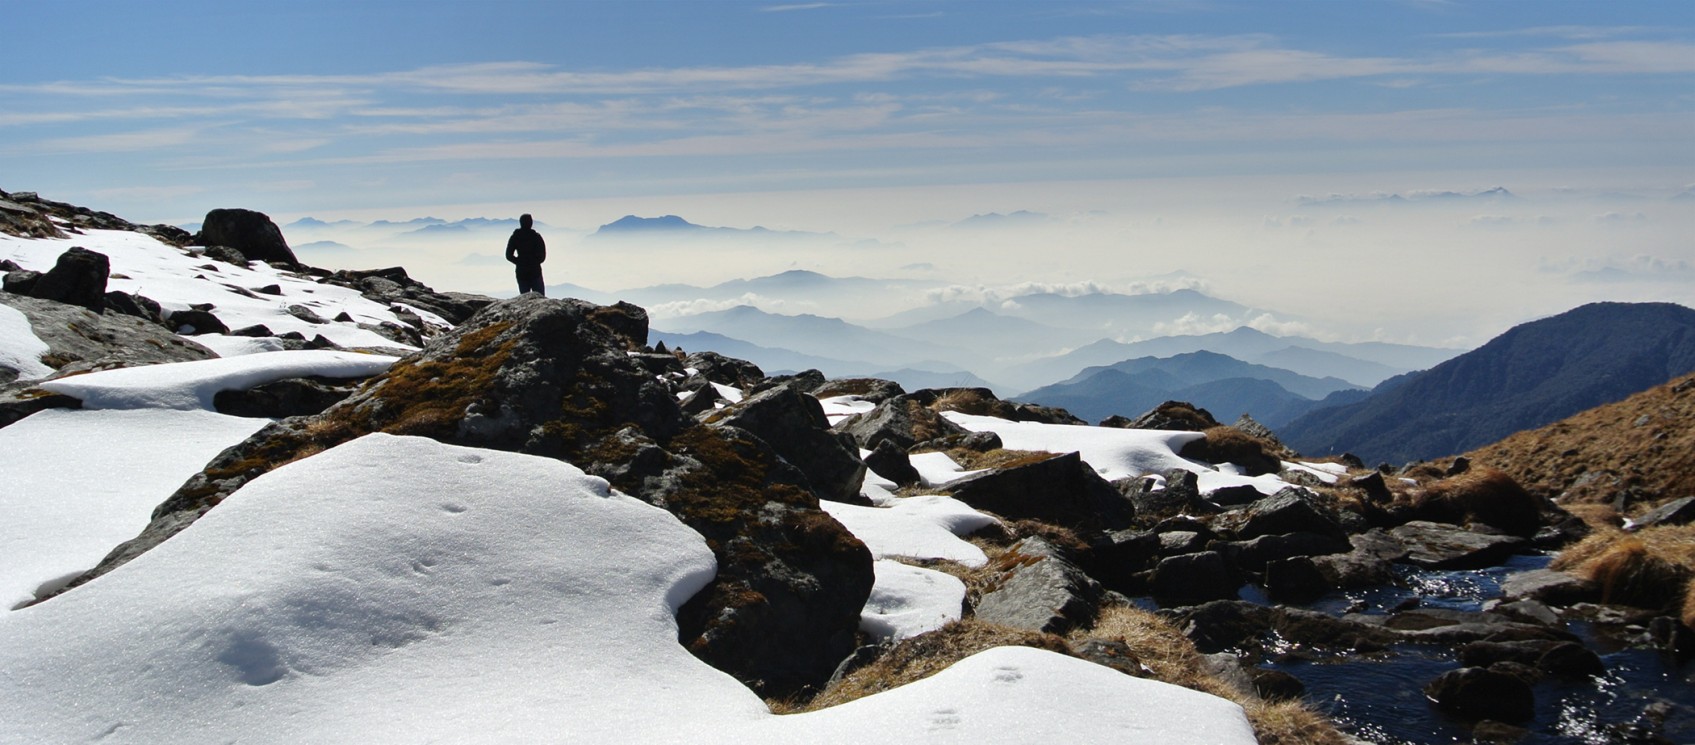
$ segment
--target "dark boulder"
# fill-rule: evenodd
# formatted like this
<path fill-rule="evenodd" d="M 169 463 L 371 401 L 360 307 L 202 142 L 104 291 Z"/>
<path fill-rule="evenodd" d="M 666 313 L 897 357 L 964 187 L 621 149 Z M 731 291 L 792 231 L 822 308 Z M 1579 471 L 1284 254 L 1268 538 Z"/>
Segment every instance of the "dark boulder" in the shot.
<path fill-rule="evenodd" d="M 1347 538 L 1336 535 L 1301 532 L 1262 535 L 1247 541 L 1222 541 L 1214 543 L 1211 547 L 1231 560 L 1233 564 L 1251 572 L 1263 572 L 1269 563 L 1295 557 L 1313 557 L 1350 552 L 1351 546 Z"/>
<path fill-rule="evenodd" d="M 1312 557 L 1312 562 L 1332 586 L 1341 589 L 1353 589 L 1388 583 L 1393 579 L 1392 564 L 1406 557 L 1408 551 L 1403 543 L 1382 529 L 1372 529 L 1349 537 L 1351 551 Z"/>
<path fill-rule="evenodd" d="M 213 209 L 204 218 L 200 232 L 193 239 L 192 244 L 202 246 L 225 246 L 235 249 L 245 260 L 270 262 L 293 266 L 299 262 L 286 242 L 280 229 L 265 213 L 244 209 Z"/>
<path fill-rule="evenodd" d="M 1404 561 L 1418 566 L 1434 569 L 1475 569 L 1496 566 L 1528 545 L 1526 540 L 1520 537 L 1473 532 L 1450 524 L 1414 521 L 1390 530 L 1390 535 L 1403 543 L 1409 551 Z"/>
<path fill-rule="evenodd" d="M 764 440 L 784 459 L 805 475 L 815 493 L 821 498 L 833 501 L 870 505 L 860 492 L 867 467 L 850 439 L 830 430 L 829 423 L 817 399 L 790 386 L 777 386 L 750 396 L 707 417 L 706 422 L 714 426 L 735 427 L 753 434 Z"/>
<path fill-rule="evenodd" d="M 1524 722 L 1534 717 L 1534 695 L 1529 684 L 1515 676 L 1485 668 L 1466 667 L 1444 673 L 1425 687 L 1425 694 L 1443 711 L 1469 719 L 1488 719 L 1509 722 Z"/>
<path fill-rule="evenodd" d="M 1237 532 L 1240 539 L 1249 540 L 1262 536 L 1295 533 L 1309 533 L 1340 538 L 1345 535 L 1330 509 L 1322 504 L 1313 492 L 1297 487 L 1287 487 L 1268 497 L 1256 501 L 1247 508 L 1242 525 Z"/>
<path fill-rule="evenodd" d="M 170 313 L 167 320 L 167 327 L 174 329 L 180 334 L 190 335 L 211 334 L 227 334 L 230 330 L 223 322 L 210 312 L 191 308 Z"/>
<path fill-rule="evenodd" d="M 763 371 L 755 364 L 742 360 L 728 357 L 715 352 L 706 351 L 691 353 L 684 360 L 686 366 L 693 369 L 713 382 L 740 389 L 749 389 L 766 377 Z"/>
<path fill-rule="evenodd" d="M 900 486 L 916 484 L 921 480 L 921 476 L 913 465 L 907 452 L 888 440 L 883 440 L 865 459 L 866 466 L 876 474 Z"/>
<path fill-rule="evenodd" d="M 28 294 L 34 297 L 82 307 L 96 313 L 104 312 L 106 302 L 106 288 L 111 265 L 107 256 L 81 247 L 72 247 L 58 257 L 54 267 L 40 276 L 29 289 Z"/>
<path fill-rule="evenodd" d="M 1279 601 L 1301 603 L 1313 601 L 1327 594 L 1333 588 L 1328 579 L 1309 556 L 1303 555 L 1269 561 L 1264 567 L 1264 585 L 1272 598 Z"/>
<path fill-rule="evenodd" d="M 1163 603 L 1192 604 L 1215 600 L 1236 598 L 1240 580 L 1221 554 L 1211 551 L 1166 557 L 1156 565 L 1150 581 L 1152 594 Z"/>
<path fill-rule="evenodd" d="M 148 297 L 119 291 L 108 291 L 105 296 L 106 309 L 112 312 L 135 317 L 163 326 L 167 324 L 161 305 Z"/>
<path fill-rule="evenodd" d="M 1103 590 L 1100 585 L 1050 543 L 1038 537 L 1030 537 L 1016 543 L 989 565 L 988 570 L 997 574 L 976 604 L 975 617 L 979 620 L 1011 627 L 1058 634 L 1092 625 Z"/>
<path fill-rule="evenodd" d="M 1134 515 L 1133 505 L 1082 460 L 1076 452 L 1044 458 L 1035 462 L 995 470 L 949 483 L 942 488 L 943 492 L 972 506 L 1011 519 L 1033 519 L 1074 529 L 1093 530 L 1114 530 L 1128 527 Z"/>
<path fill-rule="evenodd" d="M 926 406 L 921 400 L 905 395 L 897 395 L 879 402 L 871 411 L 847 417 L 836 424 L 835 429 L 852 437 L 861 448 L 874 449 L 886 441 L 902 449 L 910 449 L 919 443 L 969 434 L 965 429 L 944 418 L 936 411 Z"/>

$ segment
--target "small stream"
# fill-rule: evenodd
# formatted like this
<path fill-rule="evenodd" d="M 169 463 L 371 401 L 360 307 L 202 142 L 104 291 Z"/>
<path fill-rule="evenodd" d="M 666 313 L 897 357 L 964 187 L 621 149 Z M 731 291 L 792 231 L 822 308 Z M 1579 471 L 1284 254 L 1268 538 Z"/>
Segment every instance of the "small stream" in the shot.
<path fill-rule="evenodd" d="M 1604 676 L 1571 680 L 1550 676 L 1535 685 L 1536 714 L 1519 743 L 1533 745 L 1667 742 L 1695 745 L 1695 662 L 1675 660 L 1670 654 L 1630 644 L 1617 633 L 1588 622 L 1568 621 L 1565 629 L 1579 636 L 1584 645 L 1600 655 L 1608 671 Z M 1425 698 L 1422 687 L 1446 671 L 1460 667 L 1455 648 L 1441 644 L 1396 644 L 1382 655 L 1287 655 L 1264 666 L 1296 675 L 1306 686 L 1306 699 L 1358 737 L 1383 745 L 1473 742 L 1469 723 L 1445 714 Z M 1552 558 L 1545 555 L 1519 556 L 1501 566 L 1481 570 L 1439 571 L 1400 566 L 1395 585 L 1335 593 L 1300 607 L 1336 615 L 1346 612 L 1384 614 L 1413 605 L 1478 612 L 1486 601 L 1500 596 L 1502 583 L 1514 573 L 1545 567 Z M 1664 740 L 1630 739 L 1620 726 L 1639 721 L 1647 707 L 1658 702 L 1671 703 L 1657 732 Z M 1269 603 L 1256 588 L 1245 588 L 1241 598 L 1258 603 Z"/>

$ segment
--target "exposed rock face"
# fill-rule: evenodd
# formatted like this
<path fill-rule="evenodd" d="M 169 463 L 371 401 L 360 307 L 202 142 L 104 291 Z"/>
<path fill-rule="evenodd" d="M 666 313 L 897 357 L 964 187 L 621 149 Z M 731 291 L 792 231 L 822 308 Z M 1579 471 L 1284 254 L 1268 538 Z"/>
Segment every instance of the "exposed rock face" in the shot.
<path fill-rule="evenodd" d="M 24 313 L 37 337 L 49 346 L 49 351 L 43 355 L 43 362 L 64 372 L 204 359 L 217 356 L 208 349 L 169 332 L 162 327 L 135 317 L 115 314 L 98 314 L 79 306 L 0 292 L 0 301 Z"/>
<path fill-rule="evenodd" d="M 765 378 L 763 371 L 753 363 L 725 356 L 715 352 L 706 351 L 693 353 L 687 356 L 684 362 L 687 367 L 695 369 L 702 375 L 712 382 L 741 389 L 749 388 Z"/>
<path fill-rule="evenodd" d="M 828 420 L 816 399 L 789 386 L 779 386 L 751 396 L 708 417 L 707 421 L 714 426 L 736 427 L 759 436 L 783 458 L 802 472 L 819 498 L 835 501 L 870 505 L 859 493 L 867 468 L 860 458 L 851 438 L 831 432 Z"/>
<path fill-rule="evenodd" d="M 1199 408 L 1187 402 L 1177 401 L 1166 401 L 1153 409 L 1132 420 L 1115 425 L 1131 429 L 1152 429 L 1174 431 L 1191 431 L 1200 432 L 1220 425 L 1206 409 Z"/>
<path fill-rule="evenodd" d="M 107 256 L 81 247 L 72 247 L 59 256 L 53 268 L 38 278 L 30 287 L 29 294 L 34 297 L 82 307 L 97 313 L 104 311 L 107 280 L 110 273 L 110 263 Z"/>
<path fill-rule="evenodd" d="M 873 410 L 846 418 L 837 424 L 836 430 L 852 437 L 860 447 L 873 450 L 886 441 L 902 449 L 908 449 L 919 443 L 952 436 L 964 436 L 968 431 L 942 417 L 939 413 L 925 405 L 922 399 L 906 395 L 896 395 L 881 402 Z"/>
<path fill-rule="evenodd" d="M 950 483 L 942 491 L 972 506 L 1011 519 L 1034 519 L 1075 529 L 1096 530 L 1112 530 L 1128 527 L 1134 514 L 1133 504 L 1101 477 L 1074 452 L 1022 465 L 996 470 Z"/>
<path fill-rule="evenodd" d="M 1030 537 L 1012 546 L 989 567 L 1000 574 L 990 590 L 983 594 L 976 607 L 976 617 L 980 620 L 1016 628 L 1060 634 L 1092 624 L 1102 592 L 1101 586 L 1055 547 L 1041 538 Z"/>
<path fill-rule="evenodd" d="M 618 489 L 668 510 L 706 537 L 719 562 L 718 578 L 680 609 L 680 640 L 694 653 L 767 695 L 786 695 L 823 682 L 853 649 L 860 613 L 872 585 L 871 557 L 865 546 L 820 509 L 807 477 L 758 437 L 732 425 L 703 426 L 681 412 L 670 387 L 627 353 L 646 342 L 646 312 L 626 304 L 604 307 L 531 295 L 490 305 L 460 327 L 441 336 L 320 415 L 282 420 L 223 453 L 161 505 L 145 533 L 117 550 L 79 583 L 124 562 L 186 526 L 244 483 L 277 466 L 371 432 L 427 436 L 447 443 L 562 458 L 611 481 Z"/>
<path fill-rule="evenodd" d="M 1488 567 L 1498 564 L 1527 545 L 1527 541 L 1518 537 L 1476 533 L 1445 524 L 1415 521 L 1388 531 L 1408 548 L 1407 561 L 1418 566 L 1436 569 L 1467 569 Z"/>
<path fill-rule="evenodd" d="M 194 238 L 194 244 L 204 246 L 226 246 L 237 250 L 248 260 L 272 262 L 293 266 L 299 262 L 287 244 L 278 226 L 264 213 L 239 208 L 213 209 L 205 217 L 201 230 Z"/>

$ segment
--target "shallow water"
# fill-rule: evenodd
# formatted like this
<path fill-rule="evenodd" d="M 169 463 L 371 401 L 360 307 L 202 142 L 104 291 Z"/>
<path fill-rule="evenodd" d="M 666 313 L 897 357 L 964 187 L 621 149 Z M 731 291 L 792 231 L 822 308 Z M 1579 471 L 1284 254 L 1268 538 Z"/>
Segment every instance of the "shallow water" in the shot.
<path fill-rule="evenodd" d="M 1673 704 L 1659 733 L 1673 743 L 1695 743 L 1695 664 L 1678 661 L 1657 651 L 1630 646 L 1586 623 L 1567 623 L 1567 628 L 1603 657 L 1608 675 L 1575 680 L 1550 678 L 1535 685 L 1536 715 L 1520 744 L 1552 745 L 1629 742 L 1616 727 L 1637 721 L 1646 707 L 1658 701 Z M 1400 644 L 1385 655 L 1283 660 L 1265 665 L 1297 676 L 1307 687 L 1306 699 L 1358 736 L 1383 745 L 1472 742 L 1469 724 L 1441 712 L 1423 696 L 1422 687 L 1444 672 L 1459 667 L 1454 648 L 1446 645 Z M 1338 592 L 1303 607 L 1330 612 L 1386 613 L 1405 604 L 1470 611 L 1479 610 L 1485 601 L 1499 596 L 1502 582 L 1511 574 L 1547 566 L 1547 556 L 1520 556 L 1502 566 L 1483 570 L 1434 571 L 1403 567 L 1395 585 L 1360 591 Z M 1244 599 L 1264 602 L 1257 592 L 1245 592 Z"/>

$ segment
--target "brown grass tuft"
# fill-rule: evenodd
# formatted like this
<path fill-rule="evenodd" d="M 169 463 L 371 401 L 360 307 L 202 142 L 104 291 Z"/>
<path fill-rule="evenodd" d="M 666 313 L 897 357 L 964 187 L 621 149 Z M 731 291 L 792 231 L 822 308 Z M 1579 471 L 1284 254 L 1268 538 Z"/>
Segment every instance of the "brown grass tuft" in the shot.
<path fill-rule="evenodd" d="M 1257 701 L 1243 705 L 1260 745 L 1351 745 L 1357 741 L 1346 736 L 1327 718 L 1298 701 L 1283 700 L 1279 701 Z"/>
<path fill-rule="evenodd" d="M 1250 475 L 1260 475 L 1280 472 L 1282 460 L 1274 454 L 1277 450 L 1275 445 L 1232 426 L 1214 426 L 1203 431 L 1204 439 L 1191 442 L 1185 445 L 1179 453 L 1182 457 L 1194 458 L 1214 463 L 1231 463 L 1241 466 Z"/>
<path fill-rule="evenodd" d="M 895 688 L 928 677 L 969 656 L 991 648 L 1005 646 L 1025 646 L 1062 653 L 1070 652 L 1066 642 L 1058 636 L 1010 628 L 971 619 L 966 619 L 948 624 L 937 630 L 903 640 L 872 663 L 848 675 L 805 704 L 783 703 L 781 713 L 797 713 L 830 707 Z"/>
<path fill-rule="evenodd" d="M 1552 566 L 1592 581 L 1602 588 L 1603 602 L 1613 602 L 1648 608 L 1680 609 L 1687 617 L 1689 609 L 1688 601 L 1695 587 L 1695 525 L 1653 527 L 1634 533 L 1626 533 L 1615 528 L 1599 530 L 1562 552 Z"/>
<path fill-rule="evenodd" d="M 972 450 L 968 448 L 955 448 L 943 451 L 964 470 L 1006 469 L 1039 463 L 1059 456 L 1058 454 L 1042 451 L 1036 451 L 997 449 L 984 452 Z"/>
<path fill-rule="evenodd" d="M 1479 468 L 1448 478 L 1432 482 L 1411 493 L 1411 506 L 1418 515 L 1426 519 L 1450 523 L 1481 522 L 1514 534 L 1527 537 L 1534 534 L 1541 524 L 1542 501 L 1525 490 L 1509 475 L 1496 469 Z"/>

